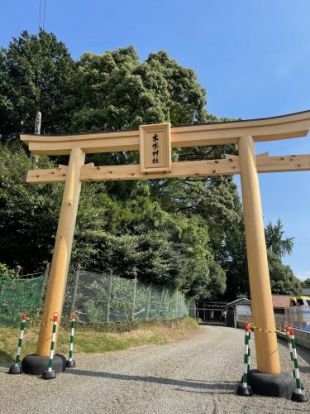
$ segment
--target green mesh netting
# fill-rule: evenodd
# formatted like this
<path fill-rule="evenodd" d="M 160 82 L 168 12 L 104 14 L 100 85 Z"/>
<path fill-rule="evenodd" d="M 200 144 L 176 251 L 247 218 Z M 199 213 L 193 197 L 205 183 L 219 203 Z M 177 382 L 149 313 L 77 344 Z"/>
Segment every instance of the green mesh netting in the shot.
<path fill-rule="evenodd" d="M 0 282 L 0 324 L 15 324 L 19 322 L 21 317 L 21 312 L 24 311 L 33 316 L 38 315 L 41 308 L 43 290 L 44 278 L 45 277 L 41 276 L 33 279 L 21 279 L 5 280 Z"/>

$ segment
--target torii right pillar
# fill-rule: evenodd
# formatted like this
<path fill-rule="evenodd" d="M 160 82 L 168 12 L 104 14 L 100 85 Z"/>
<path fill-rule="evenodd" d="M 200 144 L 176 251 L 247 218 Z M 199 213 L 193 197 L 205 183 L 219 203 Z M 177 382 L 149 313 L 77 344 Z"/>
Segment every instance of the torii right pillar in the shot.
<path fill-rule="evenodd" d="M 241 179 L 245 231 L 252 309 L 254 325 L 259 329 L 255 329 L 255 339 L 257 362 L 257 370 L 251 370 L 248 375 L 248 382 L 254 393 L 273 396 L 279 396 L 291 398 L 294 393 L 295 384 L 293 378 L 288 374 L 281 372 L 279 356 L 271 291 L 263 218 L 259 186 L 259 181 L 256 166 L 255 144 L 252 136 L 241 136 L 238 141 L 238 145 Z M 249 395 L 248 393 L 241 389 L 241 395 Z"/>
<path fill-rule="evenodd" d="M 260 372 L 276 374 L 280 373 L 280 366 L 273 308 L 266 246 L 265 239 L 263 218 L 259 186 L 259 181 L 256 166 L 256 157 L 254 141 L 251 136 L 244 136 L 239 138 L 238 147 L 241 176 L 243 207 L 248 266 L 253 316 L 254 325 L 264 330 L 255 330 L 255 340 L 257 360 L 257 367 Z"/>

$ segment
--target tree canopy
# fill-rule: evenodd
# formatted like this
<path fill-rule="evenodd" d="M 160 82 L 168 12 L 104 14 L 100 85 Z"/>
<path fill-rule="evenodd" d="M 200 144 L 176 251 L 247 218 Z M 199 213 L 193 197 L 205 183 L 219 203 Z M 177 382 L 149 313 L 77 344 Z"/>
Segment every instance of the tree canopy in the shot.
<path fill-rule="evenodd" d="M 29 185 L 24 182 L 25 172 L 35 166 L 46 168 L 67 160 L 62 157 L 55 158 L 39 157 L 39 164 L 35 165 L 25 148 L 15 139 L 21 131 L 32 134 L 36 111 L 41 110 L 43 114 L 42 133 L 62 134 L 104 130 L 109 131 L 136 128 L 141 124 L 169 121 L 172 125 L 197 124 L 220 120 L 206 111 L 206 92 L 198 82 L 194 71 L 181 66 L 164 51 L 150 54 L 145 61 L 140 61 L 135 49 L 131 46 L 98 55 L 88 52 L 73 61 L 64 43 L 58 40 L 55 35 L 41 30 L 36 36 L 25 32 L 0 51 L 0 132 L 3 144 L 0 148 L 0 262 L 9 267 L 20 264 L 26 273 L 40 269 L 51 258 L 63 185 Z M 231 177 L 203 177 L 143 182 L 109 182 L 97 184 L 83 184 L 72 257 L 72 263 L 103 272 L 160 283 L 173 288 L 177 287 L 192 297 L 217 298 L 225 294 L 227 298 L 234 298 L 237 292 L 244 293 L 249 292 L 241 205 L 235 183 Z M 270 267 L 275 291 L 289 291 L 296 282 L 290 269 L 279 271 L 282 256 L 292 251 L 293 239 L 283 239 L 283 228 L 280 221 L 273 227 L 270 223 L 266 229 L 267 247 L 271 250 Z M 233 145 L 198 148 L 175 149 L 172 158 L 182 160 L 223 158 L 227 153 L 237 153 Z M 92 155 L 89 159 L 101 164 L 138 163 L 137 152 Z"/>
<path fill-rule="evenodd" d="M 310 288 L 310 278 L 305 278 L 307 279 L 303 280 L 302 285 L 303 288 Z"/>
<path fill-rule="evenodd" d="M 293 249 L 294 239 L 293 237 L 285 237 L 282 221 L 278 219 L 275 225 L 269 223 L 265 229 L 266 243 L 268 251 L 268 259 L 272 291 L 276 294 L 297 294 L 301 293 L 301 283 L 299 279 L 295 277 L 290 267 L 282 263 L 281 258 L 285 255 L 290 255 Z"/>
<path fill-rule="evenodd" d="M 174 60 L 169 58 L 166 52 L 151 53 L 144 63 L 139 61 L 137 53 L 133 47 L 129 47 L 105 53 L 99 56 L 91 53 L 85 53 L 77 63 L 73 82 L 77 86 L 74 98 L 76 108 L 69 131 L 85 131 L 129 129 L 136 128 L 141 124 L 169 121 L 174 125 L 206 122 L 207 114 L 204 107 L 206 102 L 204 91 L 198 83 L 194 71 L 182 67 Z"/>

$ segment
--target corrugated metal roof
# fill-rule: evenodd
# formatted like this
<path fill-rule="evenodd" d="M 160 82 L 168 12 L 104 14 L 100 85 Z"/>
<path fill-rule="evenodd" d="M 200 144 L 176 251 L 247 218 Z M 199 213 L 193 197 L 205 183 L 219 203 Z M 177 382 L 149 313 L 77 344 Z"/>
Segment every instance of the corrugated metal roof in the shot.
<path fill-rule="evenodd" d="M 237 299 L 227 304 L 227 308 L 229 306 L 240 304 L 246 304 L 250 305 L 251 303 L 252 302 L 248 299 L 244 297 L 240 297 L 242 298 L 237 298 Z"/>

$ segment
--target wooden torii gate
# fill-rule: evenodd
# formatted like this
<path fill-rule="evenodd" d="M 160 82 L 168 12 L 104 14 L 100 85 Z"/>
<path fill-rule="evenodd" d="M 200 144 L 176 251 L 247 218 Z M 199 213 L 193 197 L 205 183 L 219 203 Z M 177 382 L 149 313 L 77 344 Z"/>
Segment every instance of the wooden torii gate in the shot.
<path fill-rule="evenodd" d="M 65 182 L 65 185 L 54 250 L 36 353 L 40 356 L 49 356 L 52 316 L 55 311 L 61 316 L 78 206 L 81 183 L 108 180 L 132 180 L 163 179 L 180 177 L 228 175 L 241 174 L 241 179 L 244 220 L 253 317 L 254 324 L 260 329 L 255 332 L 255 339 L 258 371 L 262 373 L 280 374 L 280 367 L 272 301 L 259 186 L 258 173 L 310 170 L 310 154 L 306 155 L 270 156 L 266 153 L 259 155 L 255 155 L 255 142 L 271 141 L 306 136 L 310 128 L 310 111 L 270 118 L 170 128 L 170 124 L 160 124 L 141 126 L 140 130 L 61 136 L 22 135 L 21 140 L 25 142 L 33 154 L 52 155 L 69 155 L 69 165 L 51 169 L 39 169 L 27 171 L 27 183 L 42 183 Z M 235 143 L 238 147 L 238 156 L 229 155 L 224 159 L 199 161 L 171 162 L 170 148 L 221 145 Z M 85 154 L 123 151 L 140 150 L 140 165 L 95 166 L 91 164 L 84 164 Z"/>

